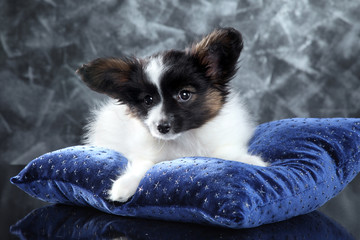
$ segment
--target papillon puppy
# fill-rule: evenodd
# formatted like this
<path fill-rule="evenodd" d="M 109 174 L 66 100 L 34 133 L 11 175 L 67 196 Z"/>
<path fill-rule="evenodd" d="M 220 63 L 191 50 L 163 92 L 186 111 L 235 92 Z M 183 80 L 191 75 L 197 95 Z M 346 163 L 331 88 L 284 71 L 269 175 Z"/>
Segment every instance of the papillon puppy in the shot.
<path fill-rule="evenodd" d="M 86 144 L 104 147 L 121 152 L 129 161 L 125 172 L 114 181 L 109 193 L 109 199 L 113 201 L 125 202 L 135 193 L 141 180 L 153 165 L 160 162 L 188 156 L 200 156 L 218 158 L 246 163 L 261 166 L 268 166 L 259 156 L 249 155 L 247 145 L 253 134 L 254 124 L 242 103 L 239 95 L 229 84 L 237 70 L 237 62 L 243 47 L 242 35 L 234 28 L 220 28 L 205 36 L 201 41 L 182 51 L 176 50 L 167 51 L 145 58 L 126 57 L 118 58 L 98 58 L 76 70 L 80 77 L 91 89 L 112 97 L 107 102 L 94 112 L 93 119 L 87 124 L 85 139 Z"/>

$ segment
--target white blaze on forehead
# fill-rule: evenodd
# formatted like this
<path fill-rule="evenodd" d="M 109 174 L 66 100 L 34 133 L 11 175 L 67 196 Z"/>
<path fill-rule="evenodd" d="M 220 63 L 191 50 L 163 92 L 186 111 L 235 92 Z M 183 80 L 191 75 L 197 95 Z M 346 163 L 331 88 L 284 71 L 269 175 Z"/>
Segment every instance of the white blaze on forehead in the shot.
<path fill-rule="evenodd" d="M 163 100 L 161 95 L 160 84 L 160 80 L 163 70 L 163 66 L 161 57 L 152 57 L 149 61 L 145 68 L 145 72 L 150 83 L 154 84 L 156 87 L 160 96 L 160 101 L 157 105 L 152 107 L 148 113 L 147 120 L 146 118 L 145 123 L 148 127 L 153 136 L 157 134 L 157 126 L 159 123 L 164 117 L 164 115 L 162 111 Z"/>
<path fill-rule="evenodd" d="M 153 122 L 158 122 L 163 119 L 164 119 L 164 115 L 162 111 L 163 100 L 162 93 L 160 87 L 160 79 L 164 69 L 164 65 L 162 63 L 162 59 L 159 55 L 158 57 L 152 57 L 149 62 L 145 68 L 145 72 L 149 81 L 156 86 L 158 93 L 160 97 L 160 101 L 157 105 L 152 107 L 149 112 L 147 121 L 150 123 L 150 121 Z"/>
<path fill-rule="evenodd" d="M 157 87 L 158 92 L 160 96 L 160 102 L 155 106 L 154 106 L 149 110 L 147 118 L 145 119 L 145 123 L 148 127 L 153 137 L 159 138 L 164 140 L 173 139 L 180 134 L 174 134 L 170 132 L 166 134 L 162 134 L 157 130 L 158 126 L 162 121 L 167 119 L 166 113 L 164 112 L 163 103 L 164 99 L 163 99 L 161 90 L 160 85 L 161 76 L 165 70 L 165 66 L 163 63 L 161 55 L 150 59 L 149 62 L 145 68 L 145 72 L 149 81 Z"/>
<path fill-rule="evenodd" d="M 161 95 L 160 88 L 160 79 L 165 67 L 162 60 L 162 57 L 158 56 L 159 57 L 155 57 L 151 58 L 149 62 L 145 68 L 145 71 L 150 82 L 154 84 L 157 88 L 159 92 L 160 96 Z"/>

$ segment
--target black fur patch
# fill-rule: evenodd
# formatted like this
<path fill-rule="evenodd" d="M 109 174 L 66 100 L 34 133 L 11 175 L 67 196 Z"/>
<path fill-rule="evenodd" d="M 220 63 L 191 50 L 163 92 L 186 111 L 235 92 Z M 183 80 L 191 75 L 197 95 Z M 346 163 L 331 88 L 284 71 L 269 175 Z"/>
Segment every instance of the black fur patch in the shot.
<path fill-rule="evenodd" d="M 164 100 L 164 110 L 167 115 L 171 117 L 174 134 L 191 129 L 200 127 L 216 115 L 225 101 L 227 93 L 227 89 L 226 85 L 222 85 L 222 87 L 216 86 L 212 80 L 206 75 L 206 67 L 202 65 L 197 57 L 187 54 L 183 51 L 169 51 L 164 54 L 163 59 L 166 71 L 163 74 L 160 84 Z M 192 89 L 192 98 L 186 102 L 179 102 L 176 97 L 182 89 L 188 89 Z M 212 95 L 217 99 L 212 99 L 209 103 L 209 93 L 218 92 Z M 217 104 L 211 104 L 214 100 Z"/>
<path fill-rule="evenodd" d="M 113 98 L 117 99 L 120 103 L 128 105 L 132 114 L 142 118 L 146 117 L 148 110 L 160 101 L 160 97 L 158 92 L 156 86 L 149 82 L 143 70 L 143 63 L 133 58 L 100 58 L 82 66 L 77 72 L 88 86 L 95 91 L 106 94 Z M 146 95 L 151 95 L 153 99 L 153 105 L 148 105 L 143 102 Z"/>

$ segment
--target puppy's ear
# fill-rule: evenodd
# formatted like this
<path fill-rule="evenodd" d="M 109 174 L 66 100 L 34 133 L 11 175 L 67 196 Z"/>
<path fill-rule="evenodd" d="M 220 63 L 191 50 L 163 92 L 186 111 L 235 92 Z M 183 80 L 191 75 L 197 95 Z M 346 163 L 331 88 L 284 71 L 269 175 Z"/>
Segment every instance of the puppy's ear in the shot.
<path fill-rule="evenodd" d="M 140 64 L 137 59 L 125 58 L 121 59 L 117 58 L 98 58 L 89 63 L 85 64 L 76 71 L 76 72 L 87 85 L 91 89 L 100 93 L 104 93 L 114 98 L 118 98 L 122 88 L 125 84 L 129 82 L 132 74 Z"/>
<path fill-rule="evenodd" d="M 188 52 L 199 60 L 201 65 L 205 67 L 207 76 L 211 78 L 215 82 L 224 84 L 228 82 L 235 74 L 237 69 L 236 65 L 242 49 L 243 47 L 243 43 L 241 34 L 233 28 L 221 28 L 214 31 L 208 35 L 204 37 L 201 41 L 193 45 Z"/>

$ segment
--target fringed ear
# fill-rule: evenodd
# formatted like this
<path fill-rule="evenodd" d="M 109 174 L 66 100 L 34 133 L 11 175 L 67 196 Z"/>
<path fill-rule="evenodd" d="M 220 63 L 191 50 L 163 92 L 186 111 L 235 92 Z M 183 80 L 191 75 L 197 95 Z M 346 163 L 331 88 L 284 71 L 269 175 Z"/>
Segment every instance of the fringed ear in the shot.
<path fill-rule="evenodd" d="M 233 77 L 237 70 L 237 62 L 243 47 L 243 43 L 241 34 L 236 30 L 232 28 L 221 28 L 214 31 L 208 35 L 204 37 L 201 41 L 193 45 L 187 52 L 199 59 L 200 64 L 206 68 L 206 72 L 207 76 L 217 83 L 224 84 L 228 82 Z"/>
<path fill-rule="evenodd" d="M 87 85 L 91 89 L 100 93 L 104 93 L 114 98 L 118 98 L 119 96 L 120 88 L 127 83 L 130 79 L 131 75 L 136 69 L 140 64 L 137 59 L 125 58 L 121 59 L 117 58 L 98 58 L 89 63 L 85 64 L 76 71 L 76 72 Z"/>

